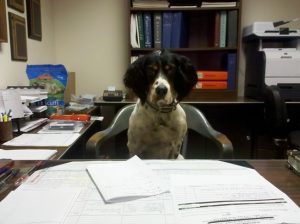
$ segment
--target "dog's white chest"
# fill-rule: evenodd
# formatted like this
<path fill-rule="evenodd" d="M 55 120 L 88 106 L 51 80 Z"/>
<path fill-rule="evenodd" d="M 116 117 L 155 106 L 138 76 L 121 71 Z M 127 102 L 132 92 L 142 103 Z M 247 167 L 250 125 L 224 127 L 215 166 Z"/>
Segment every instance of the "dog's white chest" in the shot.
<path fill-rule="evenodd" d="M 179 107 L 174 111 L 170 113 L 162 114 L 157 113 L 141 111 L 138 109 L 134 111 L 130 119 L 128 134 L 128 147 L 131 155 L 141 155 L 148 158 L 169 158 L 172 153 L 175 155 L 179 153 L 183 138 L 186 132 L 187 127 L 186 123 L 185 114 L 181 107 Z"/>

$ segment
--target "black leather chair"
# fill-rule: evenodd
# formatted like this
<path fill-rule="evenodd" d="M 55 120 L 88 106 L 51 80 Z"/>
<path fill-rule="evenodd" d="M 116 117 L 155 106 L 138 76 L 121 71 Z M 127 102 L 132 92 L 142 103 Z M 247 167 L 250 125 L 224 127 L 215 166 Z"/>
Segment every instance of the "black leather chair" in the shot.
<path fill-rule="evenodd" d="M 215 143 L 218 149 L 218 158 L 233 158 L 233 147 L 231 141 L 223 134 L 215 130 L 209 123 L 203 114 L 196 107 L 186 104 L 181 104 L 186 114 L 187 123 L 188 129 L 192 130 Z M 116 136 L 122 132 L 127 131 L 129 118 L 133 110 L 135 105 L 129 105 L 124 107 L 117 113 L 109 127 L 101 131 L 96 133 L 88 140 L 86 145 L 87 153 L 91 158 L 111 158 L 112 152 L 107 152 L 101 147 L 104 142 L 112 137 Z M 182 156 L 185 157 L 187 152 L 187 136 L 184 141 L 181 153 Z"/>
<path fill-rule="evenodd" d="M 279 148 L 281 156 L 286 156 L 286 151 L 292 149 L 296 149 L 300 150 L 300 126 L 296 127 L 295 128 L 295 124 L 291 125 L 293 123 L 290 119 L 288 115 L 287 107 L 286 103 L 281 96 L 280 89 L 276 86 L 266 86 L 264 95 L 265 101 L 265 119 L 269 130 L 272 135 L 274 143 Z"/>

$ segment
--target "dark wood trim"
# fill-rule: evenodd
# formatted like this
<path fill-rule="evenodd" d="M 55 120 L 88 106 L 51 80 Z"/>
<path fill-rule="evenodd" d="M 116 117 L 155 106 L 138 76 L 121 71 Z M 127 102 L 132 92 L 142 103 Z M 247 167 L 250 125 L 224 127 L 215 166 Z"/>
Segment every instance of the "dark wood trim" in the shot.
<path fill-rule="evenodd" d="M 0 42 L 6 42 L 8 41 L 7 34 L 7 28 L 6 11 L 5 0 L 0 0 Z"/>
<path fill-rule="evenodd" d="M 33 39 L 41 41 L 42 39 L 42 32 L 41 13 L 41 5 L 40 0 L 28 0 L 26 1 L 27 17 L 28 37 L 32 39 Z"/>
<path fill-rule="evenodd" d="M 24 13 L 24 0 L 7 0 L 7 3 L 8 7 L 9 7 L 18 11 Z"/>

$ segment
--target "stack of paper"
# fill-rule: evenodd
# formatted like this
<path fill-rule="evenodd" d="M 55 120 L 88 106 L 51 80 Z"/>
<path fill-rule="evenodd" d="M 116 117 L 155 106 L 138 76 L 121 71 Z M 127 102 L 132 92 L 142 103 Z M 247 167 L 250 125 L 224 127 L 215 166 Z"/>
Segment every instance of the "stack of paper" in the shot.
<path fill-rule="evenodd" d="M 106 202 L 117 202 L 126 201 L 139 198 L 156 195 L 169 191 L 161 183 L 159 179 L 148 166 L 141 161 L 137 156 L 136 156 L 125 162 L 122 162 L 114 164 L 108 164 L 90 165 L 86 167 L 89 173 L 97 187 Z"/>
<path fill-rule="evenodd" d="M 38 127 L 46 122 L 47 122 L 48 119 L 46 118 L 40 118 L 36 120 L 25 121 L 20 122 L 20 131 L 23 132 L 28 132 Z M 14 127 L 13 131 L 16 132 L 18 131 L 17 127 Z"/>
<path fill-rule="evenodd" d="M 0 149 L 0 159 L 4 159 L 21 160 L 45 160 L 49 159 L 57 153 L 57 150 L 47 149 L 19 149 L 13 150 L 9 149 L 5 150 L 4 149 Z"/>
<path fill-rule="evenodd" d="M 23 147 L 30 146 L 51 146 L 62 147 L 71 145 L 71 144 L 81 135 L 77 133 L 73 133 L 71 134 L 23 134 L 11 140 L 4 143 L 3 145 L 8 146 L 25 146 Z"/>

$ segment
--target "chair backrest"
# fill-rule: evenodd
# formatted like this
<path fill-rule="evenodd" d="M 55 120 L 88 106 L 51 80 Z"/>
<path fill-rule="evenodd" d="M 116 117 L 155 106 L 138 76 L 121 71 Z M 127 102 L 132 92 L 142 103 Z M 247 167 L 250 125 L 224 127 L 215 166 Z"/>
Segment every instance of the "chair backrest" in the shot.
<path fill-rule="evenodd" d="M 188 129 L 192 129 L 203 136 L 214 141 L 217 145 L 219 150 L 219 158 L 231 158 L 233 154 L 233 148 L 232 144 L 228 138 L 223 134 L 213 129 L 205 117 L 198 109 L 193 106 L 186 104 L 180 104 L 186 113 Z M 128 129 L 129 119 L 131 114 L 134 109 L 135 105 L 128 105 L 119 110 L 112 122 L 108 128 L 102 131 L 95 133 L 88 141 L 86 147 L 89 154 L 92 154 L 98 157 L 101 144 L 108 139 Z M 184 157 L 186 154 L 186 139 L 181 153 Z"/>
<path fill-rule="evenodd" d="M 286 105 L 283 99 L 280 94 L 280 89 L 276 86 L 266 86 L 264 94 L 265 110 L 265 118 L 269 129 L 272 130 L 273 134 L 277 137 L 281 137 L 287 134 L 287 127 L 289 122 Z"/>

